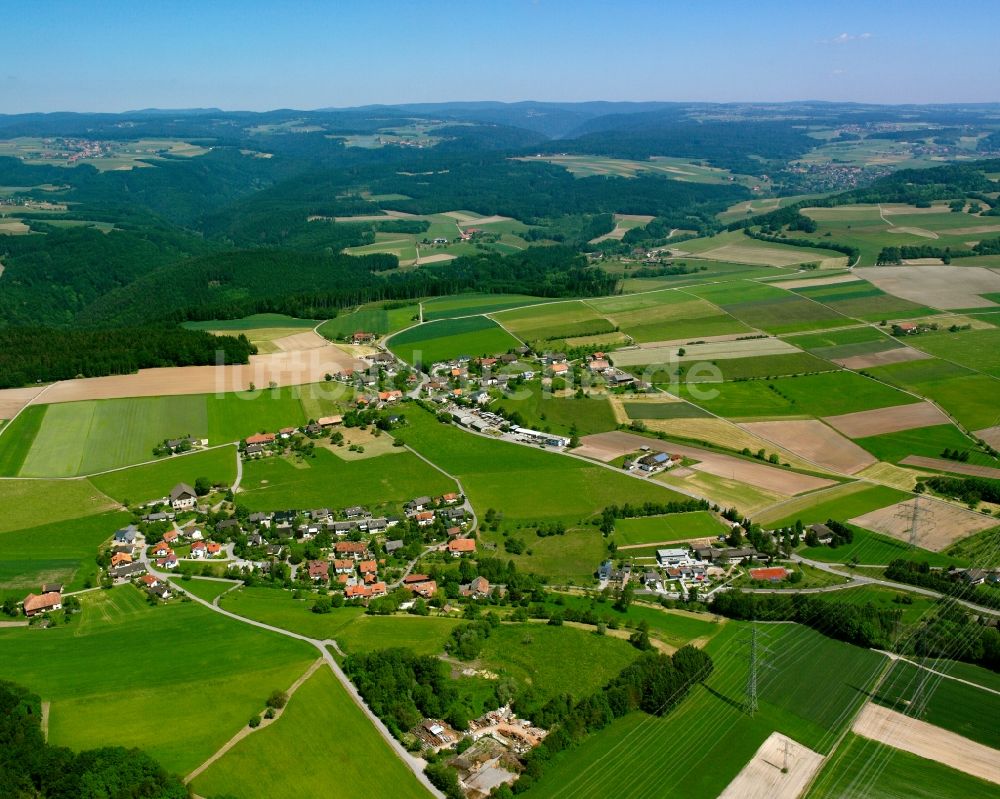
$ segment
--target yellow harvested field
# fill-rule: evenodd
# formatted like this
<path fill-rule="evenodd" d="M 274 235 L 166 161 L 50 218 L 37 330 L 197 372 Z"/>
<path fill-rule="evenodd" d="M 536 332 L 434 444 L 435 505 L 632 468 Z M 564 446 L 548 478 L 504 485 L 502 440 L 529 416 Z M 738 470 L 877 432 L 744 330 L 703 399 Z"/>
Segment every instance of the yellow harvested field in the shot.
<path fill-rule="evenodd" d="M 674 487 L 723 507 L 736 507 L 741 513 L 755 517 L 762 510 L 782 500 L 787 499 L 787 495 L 751 486 L 736 480 L 685 469 L 672 473 L 664 473 L 654 476 L 654 480 L 670 487 Z"/>
<path fill-rule="evenodd" d="M 272 343 L 282 352 L 288 352 L 313 349 L 327 346 L 331 343 L 326 339 L 314 331 L 299 332 L 274 339 Z"/>
<path fill-rule="evenodd" d="M 806 278 L 787 280 L 771 280 L 765 281 L 770 285 L 774 285 L 781 288 L 788 289 L 792 289 L 860 282 L 860 279 L 854 275 L 849 273 L 845 273 L 826 277 Z"/>
<path fill-rule="evenodd" d="M 80 400 L 243 391 L 252 383 L 259 388 L 268 386 L 272 380 L 278 387 L 323 382 L 325 375 L 349 369 L 363 370 L 367 367 L 363 362 L 350 357 L 337 347 L 329 345 L 308 350 L 251 356 L 247 365 L 173 367 L 141 370 L 135 374 L 67 380 L 52 385 L 46 392 L 45 401 L 54 403 Z"/>
<path fill-rule="evenodd" d="M 30 386 L 32 387 L 6 389 L 0 390 L 0 419 L 11 419 L 24 407 L 28 404 L 45 389 L 41 386 Z"/>
<path fill-rule="evenodd" d="M 760 247 L 732 244 L 727 244 L 698 254 L 699 258 L 721 261 L 781 267 L 800 263 L 820 260 L 820 256 L 773 247 Z M 840 261 L 846 264 L 846 258 L 841 258 Z"/>
<path fill-rule="evenodd" d="M 718 799 L 798 799 L 824 764 L 824 756 L 775 731 L 761 745 L 753 757 L 720 795 Z"/>
<path fill-rule="evenodd" d="M 931 308 L 956 309 L 996 307 L 996 304 L 979 295 L 1000 292 L 1000 274 L 984 267 L 944 265 L 925 265 L 921 266 L 882 267 L 864 267 L 854 270 L 857 275 L 869 281 L 883 291 Z"/>
<path fill-rule="evenodd" d="M 937 552 L 970 535 L 996 526 L 996 519 L 931 497 L 919 497 L 894 504 L 851 519 L 850 523 L 887 535 L 901 541 L 909 542 L 911 532 L 914 504 L 918 503 L 918 530 L 916 546 Z"/>
<path fill-rule="evenodd" d="M 457 256 L 446 253 L 437 253 L 426 256 L 421 256 L 414 262 L 418 264 L 427 264 L 445 262 L 455 259 Z"/>
<path fill-rule="evenodd" d="M 879 705 L 867 703 L 855 720 L 852 728 L 855 733 L 863 737 L 944 765 L 957 770 L 1000 785 L 1000 751 L 979 743 L 953 732 Z"/>
<path fill-rule="evenodd" d="M 741 424 L 743 428 L 769 441 L 775 442 L 814 464 L 838 472 L 854 474 L 876 462 L 876 458 L 855 443 L 844 437 L 828 426 L 817 420 L 794 420 L 790 421 L 769 421 Z"/>
<path fill-rule="evenodd" d="M 858 370 L 880 366 L 926 359 L 932 357 L 928 354 L 910 347 L 899 347 L 870 354 L 853 356 L 831 360 L 849 369 Z"/>
<path fill-rule="evenodd" d="M 15 235 L 25 234 L 30 232 L 30 227 L 21 220 L 13 219 L 0 219 L 0 234 Z"/>
<path fill-rule="evenodd" d="M 861 438 L 919 428 L 951 423 L 946 415 L 930 402 L 925 401 L 906 405 L 890 407 L 826 417 L 822 420 L 850 438 Z"/>
<path fill-rule="evenodd" d="M 857 477 L 866 479 L 905 491 L 912 491 L 918 481 L 929 476 L 926 472 L 920 472 L 884 462 L 878 462 L 856 474 Z"/>
<path fill-rule="evenodd" d="M 778 494 L 793 495 L 826 487 L 835 484 L 831 480 L 793 472 L 780 468 L 674 442 L 663 442 L 662 450 L 698 461 L 689 467 L 695 471 L 738 482 Z M 644 446 L 658 449 L 657 443 L 645 437 L 630 433 L 616 431 L 586 436 L 581 439 L 581 445 L 574 453 L 606 462 L 638 450 Z"/>

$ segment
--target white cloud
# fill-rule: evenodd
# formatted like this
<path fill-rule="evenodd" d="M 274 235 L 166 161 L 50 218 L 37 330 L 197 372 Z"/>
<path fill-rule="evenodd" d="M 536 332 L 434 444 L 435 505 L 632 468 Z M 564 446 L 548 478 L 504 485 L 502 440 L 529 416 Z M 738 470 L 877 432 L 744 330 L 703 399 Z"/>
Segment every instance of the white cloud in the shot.
<path fill-rule="evenodd" d="M 843 32 L 826 41 L 825 43 L 837 45 L 844 44 L 855 41 L 871 39 L 873 35 L 869 32 L 865 32 L 857 34 Z"/>

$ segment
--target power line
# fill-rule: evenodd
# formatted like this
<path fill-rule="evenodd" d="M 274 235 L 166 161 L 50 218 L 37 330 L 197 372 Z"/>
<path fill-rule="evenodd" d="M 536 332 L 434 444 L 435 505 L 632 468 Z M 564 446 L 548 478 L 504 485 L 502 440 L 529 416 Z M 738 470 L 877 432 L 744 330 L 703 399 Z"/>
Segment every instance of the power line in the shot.
<path fill-rule="evenodd" d="M 748 647 L 748 668 L 743 710 L 746 714 L 752 718 L 758 709 L 758 678 L 760 669 L 774 669 L 769 660 L 772 651 L 762 642 L 767 640 L 767 636 L 758 631 L 757 621 L 753 621 L 750 626 L 749 639 L 745 643 Z"/>

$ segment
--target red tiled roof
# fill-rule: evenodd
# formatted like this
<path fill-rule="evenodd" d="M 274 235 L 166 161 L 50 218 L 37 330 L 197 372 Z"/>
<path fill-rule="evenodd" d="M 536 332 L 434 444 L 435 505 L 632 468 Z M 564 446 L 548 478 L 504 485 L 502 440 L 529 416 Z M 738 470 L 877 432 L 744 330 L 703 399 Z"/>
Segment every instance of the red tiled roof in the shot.
<path fill-rule="evenodd" d="M 62 600 L 61 595 L 57 592 L 49 592 L 41 595 L 29 594 L 23 601 L 23 606 L 26 614 L 35 613 L 49 609 L 60 604 Z"/>
<path fill-rule="evenodd" d="M 247 444 L 258 444 L 273 443 L 275 439 L 275 435 L 270 433 L 262 433 L 249 436 L 245 440 Z"/>
<path fill-rule="evenodd" d="M 475 540 L 467 538 L 460 538 L 449 541 L 448 548 L 450 552 L 474 552 L 476 548 Z"/>
<path fill-rule="evenodd" d="M 425 574 L 410 574 L 404 578 L 403 583 L 406 584 L 414 584 L 428 581 L 432 578 Z"/>

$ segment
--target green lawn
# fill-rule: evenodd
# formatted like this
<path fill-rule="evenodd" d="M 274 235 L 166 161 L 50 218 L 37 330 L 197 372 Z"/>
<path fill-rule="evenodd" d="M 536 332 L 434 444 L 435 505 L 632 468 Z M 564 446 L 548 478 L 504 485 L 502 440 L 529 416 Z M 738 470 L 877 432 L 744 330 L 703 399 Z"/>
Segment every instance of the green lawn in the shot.
<path fill-rule="evenodd" d="M 859 439 L 854 441 L 881 460 L 896 463 L 911 455 L 939 458 L 945 449 L 957 450 L 970 453 L 968 463 L 994 467 L 1000 467 L 1000 461 L 979 450 L 976 444 L 952 424 L 944 424 Z"/>
<path fill-rule="evenodd" d="M 211 580 L 193 577 L 187 580 L 179 579 L 172 581 L 178 586 L 185 591 L 199 598 L 210 601 L 229 590 L 238 584 L 232 581 Z M 175 547 L 175 552 L 182 548 Z M 182 556 L 178 552 L 178 557 Z"/>
<path fill-rule="evenodd" d="M 112 509 L 115 503 L 87 480 L 26 480 L 6 479 L 0 481 L 0 533 L 25 529 L 53 522 L 75 519 Z"/>
<path fill-rule="evenodd" d="M 171 489 L 181 481 L 193 486 L 198 477 L 206 477 L 214 483 L 232 485 L 236 475 L 236 452 L 234 447 L 224 446 L 180 456 L 170 457 L 155 463 L 138 466 L 98 475 L 90 479 L 95 486 L 109 496 L 119 501 L 144 502 L 168 495 Z"/>
<path fill-rule="evenodd" d="M 404 331 L 390 338 L 389 346 L 396 355 L 409 364 L 421 363 L 427 365 L 439 361 L 452 359 L 464 355 L 471 357 L 504 353 L 520 345 L 519 341 L 486 316 L 473 316 L 464 318 L 431 322 Z"/>
<path fill-rule="evenodd" d="M 828 373 L 762 380 L 713 384 L 710 388 L 703 384 L 681 384 L 679 391 L 681 396 L 719 415 L 732 418 L 799 416 L 829 416 L 919 402 L 918 398 L 852 372 L 838 371 Z"/>
<path fill-rule="evenodd" d="M 0 630 L 5 678 L 21 683 L 51 702 L 49 742 L 80 749 L 104 745 L 136 746 L 148 751 L 171 772 L 185 774 L 205 760 L 260 710 L 272 689 L 287 689 L 317 656 L 316 650 L 304 643 L 260 630 L 220 616 L 195 603 L 175 601 L 166 606 L 151 607 L 138 589 L 129 585 L 83 595 L 83 613 L 70 624 L 42 632 L 26 629 Z"/>
<path fill-rule="evenodd" d="M 221 395 L 203 395 L 207 407 L 208 437 L 211 444 L 225 443 L 235 441 L 258 432 L 274 432 L 283 427 L 303 425 L 307 420 L 299 398 L 301 389 L 297 387 L 288 387 L 273 390 L 260 388 L 255 392 L 240 392 Z"/>
<path fill-rule="evenodd" d="M 995 723 L 1000 713 L 1000 695 L 940 676 L 903 661 L 897 661 L 874 697 L 874 701 L 912 717 L 917 718 L 993 748 L 1000 750 L 1000 730 Z M 950 675 L 949 665 L 936 665 L 935 670 Z"/>
<path fill-rule="evenodd" d="M 849 733 L 844 741 L 824 767 L 806 795 L 806 799 L 866 799 L 870 797 L 884 797 L 888 799 L 965 799 L 995 796 L 996 786 L 943 765 Z"/>
<path fill-rule="evenodd" d="M 843 521 L 904 500 L 912 495 L 886 486 L 874 486 L 862 483 L 851 483 L 827 492 L 799 497 L 759 515 L 754 521 L 776 527 L 789 525 L 800 519 L 805 524 L 822 523 L 831 518 Z"/>
<path fill-rule="evenodd" d="M 224 609 L 242 616 L 276 626 L 307 636 L 324 640 L 328 638 L 338 639 L 343 630 L 364 614 L 364 609 L 357 607 L 334 608 L 330 614 L 317 614 L 310 612 L 315 597 L 295 600 L 291 591 L 267 588 L 240 588 L 226 595 L 220 603 Z"/>
<path fill-rule="evenodd" d="M 768 646 L 772 649 L 773 670 L 766 670 L 759 679 L 759 712 L 751 719 L 741 709 L 746 673 L 746 654 L 737 637 L 744 626 L 731 623 L 707 647 L 715 662 L 715 671 L 705 686 L 696 686 L 680 706 L 661 719 L 636 712 L 621 719 L 557 757 L 526 796 L 553 799 L 560 797 L 606 797 L 608 788 L 608 769 L 614 767 L 614 795 L 622 798 L 660 796 L 711 799 L 718 796 L 775 729 L 822 753 L 828 752 L 883 668 L 884 656 L 837 642 L 798 625 L 767 625 Z"/>
<path fill-rule="evenodd" d="M 19 474 L 30 451 L 33 443 L 41 428 L 48 405 L 33 405 L 25 408 L 14 421 L 0 429 L 0 476 L 14 477 Z"/>
<path fill-rule="evenodd" d="M 543 391 L 540 381 L 533 381 L 517 387 L 512 395 L 497 400 L 494 405 L 510 413 L 517 412 L 522 416 L 524 426 L 569 436 L 574 427 L 579 436 L 614 430 L 617 423 L 612 409 L 606 397 L 577 399 L 570 397 L 554 397 L 549 391 Z"/>
<path fill-rule="evenodd" d="M 451 632 L 463 620 L 451 618 L 434 616 L 425 617 L 408 615 L 380 616 L 359 615 L 341 629 L 335 640 L 347 654 L 399 647 L 407 648 L 419 654 L 436 655 L 443 653 L 445 644 Z"/>
<path fill-rule="evenodd" d="M 621 519 L 616 520 L 614 538 L 619 546 L 666 542 L 685 541 L 698 538 L 713 537 L 726 532 L 727 528 L 713 515 L 707 511 L 696 511 L 688 513 Z"/>
<path fill-rule="evenodd" d="M 545 698 L 567 693 L 579 698 L 598 690 L 615 676 L 640 653 L 626 641 L 608 636 L 598 636 L 594 632 L 567 626 L 528 623 L 518 624 L 502 624 L 492 632 L 478 660 L 487 668 L 502 676 L 509 676 L 523 685 L 529 685 Z"/>
<path fill-rule="evenodd" d="M 834 595 L 836 601 L 860 605 L 873 604 L 876 608 L 902 611 L 902 621 L 904 625 L 912 625 L 921 622 L 925 616 L 937 603 L 937 599 L 883 586 L 868 584 L 837 591 Z M 909 604 L 897 601 L 902 595 L 912 600 Z"/>
<path fill-rule="evenodd" d="M 805 547 L 798 552 L 803 556 L 816 561 L 835 563 L 849 563 L 855 556 L 859 564 L 874 565 L 888 565 L 893 559 L 899 559 L 929 562 L 932 566 L 967 565 L 964 560 L 917 548 L 911 550 L 908 544 L 878 533 L 855 527 L 855 534 L 852 543 L 839 546 L 835 548 L 825 545 L 813 547 Z M 845 521 L 839 516 L 830 516 L 836 520 Z M 840 509 L 841 516 L 846 509 Z"/>
<path fill-rule="evenodd" d="M 297 799 L 319 799 L 334 796 L 362 795 L 371 799 L 405 799 L 430 796 L 411 772 L 388 746 L 327 667 L 323 666 L 296 692 L 277 721 L 255 732 L 235 746 L 194 781 L 194 789 L 202 796 L 236 795 L 244 799 L 271 799 L 278 796 L 293 796 Z"/>
<path fill-rule="evenodd" d="M 95 559 L 102 544 L 119 528 L 129 523 L 131 515 L 124 512 L 108 512 L 73 520 L 61 521 L 26 529 L 0 533 L 0 602 L 9 596 L 20 600 L 29 592 L 38 592 L 42 583 L 61 583 L 67 591 L 82 589 L 88 579 L 96 586 L 98 567 Z"/>
<path fill-rule="evenodd" d="M 244 466 L 244 475 L 239 500 L 252 510 L 278 510 L 287 508 L 338 507 L 360 504 L 370 508 L 401 505 L 416 496 L 435 495 L 455 490 L 455 483 L 411 453 L 401 449 L 385 455 L 348 461 L 341 459 L 328 450 L 317 447 L 313 456 L 297 463 L 282 457 L 273 457 L 247 462 Z"/>

